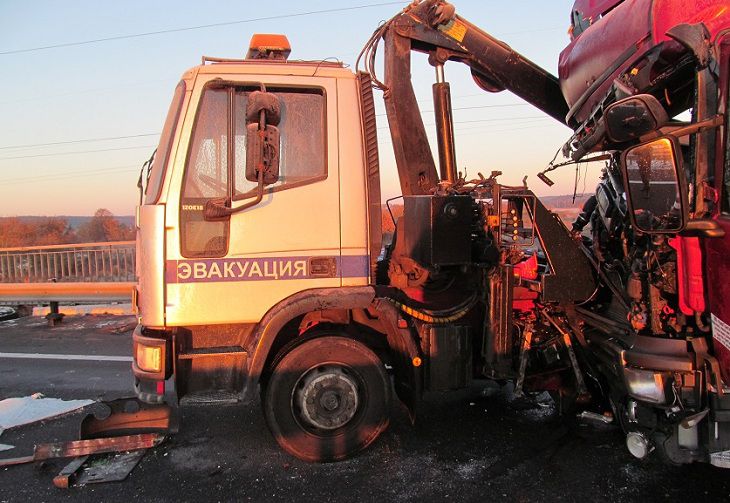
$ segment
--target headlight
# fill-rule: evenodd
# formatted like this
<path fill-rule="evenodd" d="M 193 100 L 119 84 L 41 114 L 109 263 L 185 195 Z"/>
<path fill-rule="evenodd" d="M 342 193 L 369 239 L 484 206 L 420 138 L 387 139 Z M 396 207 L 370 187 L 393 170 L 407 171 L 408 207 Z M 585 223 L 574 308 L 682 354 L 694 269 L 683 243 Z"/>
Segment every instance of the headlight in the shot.
<path fill-rule="evenodd" d="M 665 393 L 666 385 L 666 375 L 662 373 L 649 370 L 644 370 L 626 367 L 624 370 L 625 381 L 630 395 L 636 399 L 656 404 L 666 404 L 666 399 Z"/>

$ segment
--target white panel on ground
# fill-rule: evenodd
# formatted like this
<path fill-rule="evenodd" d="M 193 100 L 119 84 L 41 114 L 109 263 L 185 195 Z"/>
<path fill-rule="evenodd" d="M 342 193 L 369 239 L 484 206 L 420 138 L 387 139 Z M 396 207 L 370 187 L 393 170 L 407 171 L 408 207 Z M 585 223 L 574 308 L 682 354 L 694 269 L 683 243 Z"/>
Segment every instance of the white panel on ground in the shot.
<path fill-rule="evenodd" d="M 0 431 L 14 427 L 27 424 L 68 413 L 93 403 L 93 400 L 63 400 L 54 398 L 50 398 L 27 396 L 0 400 Z"/>

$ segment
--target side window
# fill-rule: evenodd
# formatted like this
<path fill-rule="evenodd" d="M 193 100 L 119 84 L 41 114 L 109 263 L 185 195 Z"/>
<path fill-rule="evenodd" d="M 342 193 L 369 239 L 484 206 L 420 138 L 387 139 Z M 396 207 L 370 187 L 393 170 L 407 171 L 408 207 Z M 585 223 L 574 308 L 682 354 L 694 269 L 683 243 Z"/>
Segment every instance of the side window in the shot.
<path fill-rule="evenodd" d="M 267 90 L 279 98 L 281 109 L 281 119 L 278 125 L 280 132 L 280 168 L 278 181 L 268 187 L 278 190 L 299 186 L 326 178 L 326 165 L 325 96 L 321 89 L 285 89 L 271 88 Z M 245 143 L 246 133 L 246 110 L 248 91 L 236 91 L 234 101 L 235 129 L 235 184 L 234 199 L 241 199 L 249 196 L 256 187 L 256 182 L 247 180 L 245 175 L 246 169 Z"/>
<path fill-rule="evenodd" d="M 193 135 L 182 197 L 191 198 L 210 198 L 223 197 L 227 196 L 228 165 L 227 142 L 227 123 L 228 91 L 224 89 L 209 89 L 203 94 Z"/>
<path fill-rule="evenodd" d="M 203 212 L 205 203 L 211 199 L 226 198 L 228 188 L 228 115 L 229 91 L 225 89 L 206 89 L 202 97 L 196 119 L 188 156 L 181 200 L 181 242 L 183 255 L 191 257 L 205 256 L 210 257 L 225 255 L 227 247 L 228 223 L 223 221 L 217 222 L 204 221 Z"/>
<path fill-rule="evenodd" d="M 246 110 L 249 94 L 260 86 L 210 88 L 204 90 L 196 117 L 186 164 L 180 207 L 182 255 L 188 257 L 218 257 L 227 254 L 229 225 L 230 219 L 215 222 L 205 221 L 203 212 L 206 202 L 212 199 L 225 200 L 235 208 L 230 200 L 239 201 L 255 197 L 258 182 L 246 179 L 246 143 L 247 133 Z M 279 98 L 281 118 L 277 126 L 280 133 L 279 155 L 280 163 L 278 180 L 264 189 L 275 192 L 323 180 L 327 175 L 326 163 L 325 96 L 323 90 L 306 88 L 272 88 L 266 90 Z"/>

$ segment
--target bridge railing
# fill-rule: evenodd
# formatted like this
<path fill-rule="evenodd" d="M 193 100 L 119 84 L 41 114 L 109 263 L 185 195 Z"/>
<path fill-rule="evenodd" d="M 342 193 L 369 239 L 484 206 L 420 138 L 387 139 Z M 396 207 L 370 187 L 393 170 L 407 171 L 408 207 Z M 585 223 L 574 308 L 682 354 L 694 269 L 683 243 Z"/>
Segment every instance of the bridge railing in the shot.
<path fill-rule="evenodd" d="M 87 243 L 9 248 L 0 249 L 0 283 L 25 283 L 72 282 L 77 283 L 92 282 L 96 283 L 111 282 L 135 282 L 135 241 L 119 241 L 119 242 Z"/>

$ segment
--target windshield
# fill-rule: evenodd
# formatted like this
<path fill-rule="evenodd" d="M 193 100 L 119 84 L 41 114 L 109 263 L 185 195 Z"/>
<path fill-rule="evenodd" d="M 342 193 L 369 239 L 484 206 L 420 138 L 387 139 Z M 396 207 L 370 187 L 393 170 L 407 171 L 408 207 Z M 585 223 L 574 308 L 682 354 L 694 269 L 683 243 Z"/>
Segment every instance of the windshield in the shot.
<path fill-rule="evenodd" d="M 145 192 L 145 204 L 154 204 L 158 200 L 160 193 L 165 170 L 169 159 L 174 131 L 178 120 L 185 92 L 185 81 L 180 81 L 176 88 L 174 96 L 167 115 L 156 153 L 151 167 Z"/>

